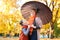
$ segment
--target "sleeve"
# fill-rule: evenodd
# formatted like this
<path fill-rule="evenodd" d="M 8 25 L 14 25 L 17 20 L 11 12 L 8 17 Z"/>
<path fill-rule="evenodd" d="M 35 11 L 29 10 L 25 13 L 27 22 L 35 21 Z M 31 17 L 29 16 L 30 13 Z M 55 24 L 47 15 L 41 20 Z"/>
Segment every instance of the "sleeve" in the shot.
<path fill-rule="evenodd" d="M 23 28 L 22 30 L 25 36 L 26 35 L 27 36 L 29 32 L 29 28 L 25 29 L 27 28 Z"/>
<path fill-rule="evenodd" d="M 36 29 L 40 29 L 39 25 L 36 25 Z"/>
<path fill-rule="evenodd" d="M 38 17 L 36 17 L 35 21 L 36 25 L 36 29 L 40 29 L 42 26 L 42 22 L 40 18 Z"/>

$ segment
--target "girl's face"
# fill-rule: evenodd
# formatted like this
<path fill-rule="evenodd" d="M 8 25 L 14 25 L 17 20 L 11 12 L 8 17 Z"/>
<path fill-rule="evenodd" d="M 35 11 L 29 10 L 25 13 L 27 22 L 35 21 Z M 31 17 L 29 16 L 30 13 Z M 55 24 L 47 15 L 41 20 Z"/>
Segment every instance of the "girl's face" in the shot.
<path fill-rule="evenodd" d="M 23 25 L 28 25 L 29 23 L 25 20 L 23 20 Z"/>
<path fill-rule="evenodd" d="M 30 16 L 35 15 L 35 11 L 33 10 L 29 7 L 23 7 L 23 9 L 21 11 L 23 17 L 27 20 L 28 20 Z"/>

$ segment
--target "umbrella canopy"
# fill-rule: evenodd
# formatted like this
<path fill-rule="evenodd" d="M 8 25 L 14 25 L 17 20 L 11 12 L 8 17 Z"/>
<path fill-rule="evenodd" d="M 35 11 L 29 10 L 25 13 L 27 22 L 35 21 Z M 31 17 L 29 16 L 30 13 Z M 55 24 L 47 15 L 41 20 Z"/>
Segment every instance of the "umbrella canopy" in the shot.
<path fill-rule="evenodd" d="M 40 10 L 37 14 L 38 18 L 39 16 L 40 18 L 41 19 L 43 24 L 46 24 L 50 22 L 52 18 L 52 13 L 50 9 L 45 5 L 42 3 L 40 3 L 39 7 L 40 5 L 39 9 L 40 7 L 39 11 Z"/>
<path fill-rule="evenodd" d="M 41 20 L 43 24 L 49 23 L 51 20 L 52 19 L 52 13 L 51 10 L 49 9 L 49 7 L 47 7 L 46 5 L 40 2 L 37 2 L 37 1 L 30 1 L 30 2 L 25 3 L 24 5 L 23 5 L 21 10 L 23 10 L 22 14 L 24 18 L 28 18 L 30 15 L 31 14 L 32 10 L 34 10 L 36 12 L 36 16 L 38 16 Z M 33 9 L 31 10 L 31 9 Z M 28 11 L 26 12 L 26 11 Z M 23 9 L 24 9 L 24 10 Z M 32 14 L 33 14 L 33 13 Z"/>

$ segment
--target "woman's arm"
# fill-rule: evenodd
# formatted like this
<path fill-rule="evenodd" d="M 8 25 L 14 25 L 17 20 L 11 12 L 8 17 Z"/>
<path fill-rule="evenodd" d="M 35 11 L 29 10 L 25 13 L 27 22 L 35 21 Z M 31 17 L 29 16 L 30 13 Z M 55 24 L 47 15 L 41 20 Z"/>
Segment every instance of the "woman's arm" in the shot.
<path fill-rule="evenodd" d="M 38 17 L 36 17 L 35 21 L 36 29 L 40 29 L 42 26 L 42 22 L 40 18 Z"/>

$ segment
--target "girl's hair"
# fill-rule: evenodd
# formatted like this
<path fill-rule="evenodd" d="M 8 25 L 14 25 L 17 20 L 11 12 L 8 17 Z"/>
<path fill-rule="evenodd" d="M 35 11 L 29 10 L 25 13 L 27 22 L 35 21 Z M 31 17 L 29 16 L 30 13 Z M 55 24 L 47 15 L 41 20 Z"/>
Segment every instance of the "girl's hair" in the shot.
<path fill-rule="evenodd" d="M 20 24 L 22 27 L 23 25 L 23 21 L 21 19 Z"/>
<path fill-rule="evenodd" d="M 22 11 L 24 7 L 26 7 L 30 6 L 30 9 L 35 10 L 36 13 L 39 13 L 42 9 L 43 8 L 47 7 L 48 10 L 51 11 L 47 6 L 40 2 L 36 1 L 28 1 L 30 2 L 26 2 L 26 3 L 22 5 L 21 9 Z"/>

